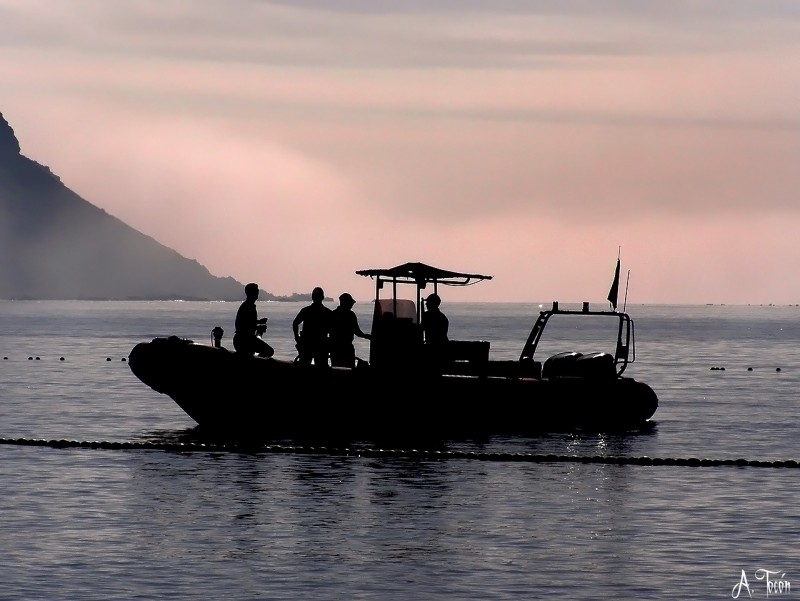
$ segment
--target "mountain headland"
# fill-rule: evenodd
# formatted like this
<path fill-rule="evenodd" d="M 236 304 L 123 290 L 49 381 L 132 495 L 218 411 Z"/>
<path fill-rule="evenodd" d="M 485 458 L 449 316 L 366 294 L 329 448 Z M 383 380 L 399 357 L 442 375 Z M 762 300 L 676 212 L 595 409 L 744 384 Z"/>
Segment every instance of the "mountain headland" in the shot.
<path fill-rule="evenodd" d="M 244 284 L 231 277 L 216 277 L 197 261 L 183 256 L 90 203 L 71 190 L 47 167 L 21 154 L 21 147 L 12 128 L 0 112 L 0 299 L 74 300 L 242 300 Z M 310 294 L 297 294 L 281 297 L 262 290 L 260 300 L 310 300 Z"/>

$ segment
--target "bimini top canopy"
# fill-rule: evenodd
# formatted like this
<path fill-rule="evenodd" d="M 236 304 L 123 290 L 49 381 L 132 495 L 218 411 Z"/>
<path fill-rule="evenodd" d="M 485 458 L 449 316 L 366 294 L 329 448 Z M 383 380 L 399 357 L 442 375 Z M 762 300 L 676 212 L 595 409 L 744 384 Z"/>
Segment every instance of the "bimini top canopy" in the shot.
<path fill-rule="evenodd" d="M 426 288 L 429 283 L 433 283 L 433 292 L 437 294 L 439 285 L 456 286 L 466 286 L 485 280 L 490 280 L 493 276 L 456 272 L 438 268 L 418 262 L 410 262 L 392 268 L 359 270 L 355 274 L 375 279 L 375 319 L 379 319 L 383 312 L 387 311 L 398 317 L 402 304 L 411 303 L 411 313 L 415 315 L 415 323 L 421 323 L 422 312 L 421 291 Z M 398 299 L 398 284 L 415 284 L 415 304 L 413 300 Z M 392 298 L 381 300 L 381 291 L 386 283 L 390 283 Z"/>
<path fill-rule="evenodd" d="M 410 262 L 391 268 L 358 270 L 355 274 L 367 277 L 377 278 L 379 288 L 382 281 L 390 281 L 396 283 L 414 283 L 420 288 L 424 288 L 427 283 L 432 282 L 435 286 L 439 284 L 453 286 L 462 286 L 471 285 L 484 280 L 491 280 L 493 276 L 456 272 L 442 269 L 418 262 Z"/>

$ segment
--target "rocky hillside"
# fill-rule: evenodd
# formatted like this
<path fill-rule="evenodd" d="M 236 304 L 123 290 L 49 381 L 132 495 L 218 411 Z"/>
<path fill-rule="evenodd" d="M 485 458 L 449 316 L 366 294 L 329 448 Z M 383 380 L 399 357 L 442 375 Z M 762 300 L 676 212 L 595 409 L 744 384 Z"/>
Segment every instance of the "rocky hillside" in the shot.
<path fill-rule="evenodd" d="M 19 143 L 11 126 L 0 113 L 0 299 L 187 299 L 238 300 L 243 298 L 243 284 L 229 277 L 216 277 L 196 261 L 182 256 L 88 202 L 66 187 L 50 169 L 22 155 Z M 276 298 L 268 293 L 262 293 L 261 299 Z"/>

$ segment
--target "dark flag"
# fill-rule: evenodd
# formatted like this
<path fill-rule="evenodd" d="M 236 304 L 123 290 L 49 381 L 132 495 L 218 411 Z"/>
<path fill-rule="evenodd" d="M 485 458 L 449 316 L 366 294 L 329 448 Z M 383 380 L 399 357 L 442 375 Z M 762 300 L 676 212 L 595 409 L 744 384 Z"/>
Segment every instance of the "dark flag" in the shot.
<path fill-rule="evenodd" d="M 614 279 L 607 297 L 608 300 L 611 304 L 614 311 L 617 309 L 618 297 L 619 282 L 620 274 L 620 259 L 618 258 L 615 271 Z"/>

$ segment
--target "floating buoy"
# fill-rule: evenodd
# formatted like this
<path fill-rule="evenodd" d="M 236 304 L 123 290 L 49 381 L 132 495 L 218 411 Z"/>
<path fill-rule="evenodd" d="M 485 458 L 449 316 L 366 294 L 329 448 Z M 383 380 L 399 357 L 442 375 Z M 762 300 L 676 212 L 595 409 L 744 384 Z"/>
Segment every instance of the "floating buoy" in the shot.
<path fill-rule="evenodd" d="M 748 366 L 747 371 L 753 371 L 753 368 L 751 367 L 749 367 Z"/>
<path fill-rule="evenodd" d="M 65 359 L 63 356 L 58 360 L 62 361 L 66 360 Z"/>
<path fill-rule="evenodd" d="M 28 360 L 32 360 L 33 358 L 34 357 L 30 356 L 29 355 Z"/>
<path fill-rule="evenodd" d="M 779 366 L 777 369 L 776 367 L 776 372 L 781 372 L 781 368 Z"/>
<path fill-rule="evenodd" d="M 35 356 L 35 360 L 38 360 L 36 361 L 40 360 L 40 358 L 38 355 L 36 358 Z"/>
<path fill-rule="evenodd" d="M 126 362 L 126 358 L 124 356 L 122 359 L 121 357 L 121 362 Z"/>

